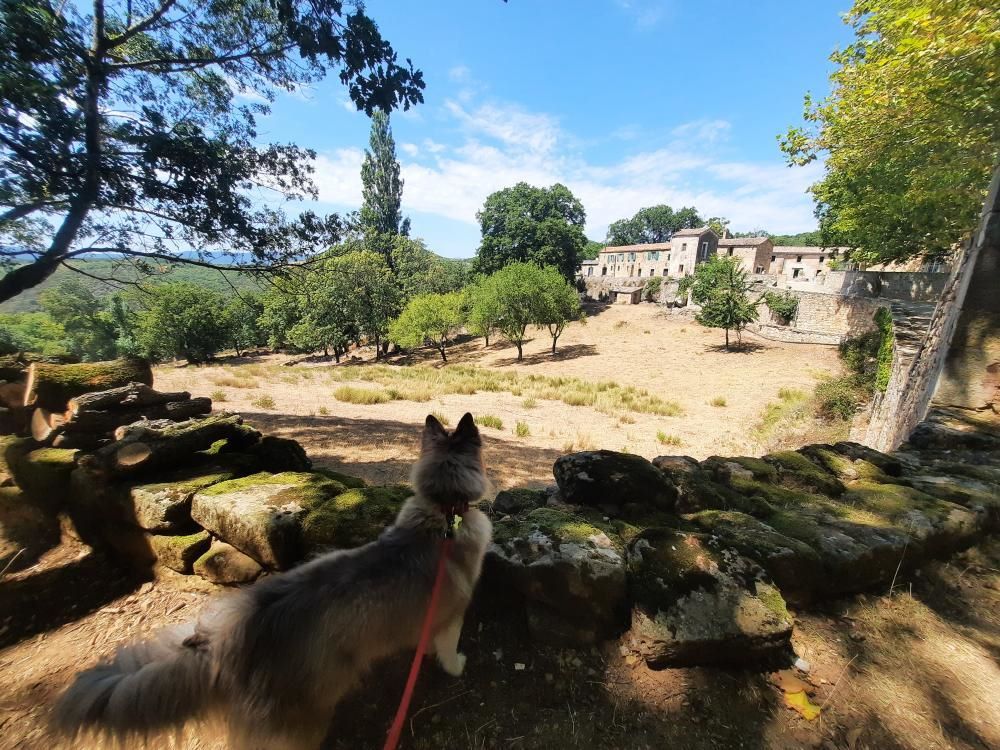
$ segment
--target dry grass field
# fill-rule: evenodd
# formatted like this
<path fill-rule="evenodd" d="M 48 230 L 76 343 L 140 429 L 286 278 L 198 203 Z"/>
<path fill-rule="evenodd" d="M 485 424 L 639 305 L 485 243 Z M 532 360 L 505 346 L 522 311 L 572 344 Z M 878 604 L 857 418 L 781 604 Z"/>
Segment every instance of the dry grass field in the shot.
<path fill-rule="evenodd" d="M 688 317 L 670 314 L 653 305 L 592 308 L 585 323 L 568 326 L 553 357 L 547 333 L 540 330 L 525 347 L 524 361 L 517 362 L 515 348 L 502 342 L 484 348 L 482 339 L 466 339 L 452 347 L 447 365 L 429 348 L 375 364 L 371 351 L 341 363 L 280 355 L 228 360 L 202 367 L 163 365 L 156 369 L 157 387 L 214 397 L 216 408 L 237 411 L 264 431 L 299 439 L 318 464 L 356 473 L 376 482 L 404 479 L 418 447 L 419 427 L 429 412 L 455 423 L 465 411 L 471 411 L 482 425 L 487 447 L 485 458 L 498 487 L 551 482 L 551 466 L 557 455 L 574 450 L 603 448 L 633 452 L 650 458 L 664 454 L 687 454 L 701 459 L 713 454 L 760 454 L 775 447 L 844 436 L 844 425 L 825 425 L 812 420 L 810 398 L 818 379 L 841 371 L 834 347 L 771 342 L 746 334 L 743 351 L 723 351 L 721 331 L 705 329 Z"/>

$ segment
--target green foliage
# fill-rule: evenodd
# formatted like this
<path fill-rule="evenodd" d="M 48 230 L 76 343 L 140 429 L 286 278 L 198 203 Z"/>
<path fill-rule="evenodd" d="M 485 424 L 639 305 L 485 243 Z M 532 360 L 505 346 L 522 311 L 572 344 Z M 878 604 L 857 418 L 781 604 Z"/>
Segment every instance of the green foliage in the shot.
<path fill-rule="evenodd" d="M 785 325 L 789 324 L 796 314 L 798 307 L 798 298 L 786 291 L 780 294 L 776 292 L 767 292 L 764 296 L 764 300 L 769 310 L 779 317 Z"/>
<path fill-rule="evenodd" d="M 876 355 L 876 372 L 874 386 L 877 390 L 884 393 L 887 388 L 891 375 L 895 338 L 893 321 L 890 311 L 886 308 L 879 308 L 874 317 L 879 330 L 880 339 L 878 351 Z"/>
<path fill-rule="evenodd" d="M 683 440 L 676 435 L 668 434 L 661 430 L 657 432 L 657 439 L 659 443 L 669 446 L 674 446 L 674 447 L 683 445 Z"/>
<path fill-rule="evenodd" d="M 720 237 L 722 237 L 731 221 L 724 217 L 711 217 L 705 221 L 705 225 L 712 229 Z"/>
<path fill-rule="evenodd" d="M 795 234 L 777 235 L 771 235 L 772 243 L 777 246 L 826 246 L 840 244 L 836 242 L 831 242 L 820 229 Z"/>
<path fill-rule="evenodd" d="M 250 404 L 255 407 L 266 410 L 274 409 L 276 405 L 275 400 L 268 394 L 262 394 L 250 400 Z"/>
<path fill-rule="evenodd" d="M 558 339 L 569 322 L 585 319 L 577 290 L 574 285 L 569 284 L 555 268 L 548 267 L 541 270 L 541 295 L 537 301 L 536 324 L 546 327 L 552 339 L 551 353 L 555 354 Z"/>
<path fill-rule="evenodd" d="M 368 405 L 382 403 L 386 403 L 393 400 L 392 396 L 385 391 L 351 386 L 340 386 L 335 390 L 333 394 L 336 399 L 343 402 Z"/>
<path fill-rule="evenodd" d="M 695 316 L 699 323 L 708 327 L 725 329 L 725 348 L 729 350 L 729 330 L 735 330 L 739 342 L 743 328 L 758 318 L 757 306 L 760 300 L 750 300 L 749 293 L 752 285 L 738 258 L 714 256 L 696 267 L 690 287 L 693 300 L 703 308 Z"/>
<path fill-rule="evenodd" d="M 360 222 L 366 234 L 407 235 L 409 231 L 409 219 L 403 220 L 400 208 L 404 181 L 400 177 L 400 166 L 396 157 L 395 143 L 389 121 L 389 115 L 382 111 L 372 113 L 369 147 L 365 154 L 361 172 L 363 201 L 360 211 Z"/>
<path fill-rule="evenodd" d="M 867 399 L 870 392 L 861 377 L 855 373 L 844 377 L 827 379 L 816 386 L 816 412 L 818 416 L 828 419 L 849 420 Z"/>
<path fill-rule="evenodd" d="M 474 263 L 476 273 L 490 274 L 500 270 L 509 264 L 519 262 L 531 262 L 540 267 L 552 266 L 558 269 L 567 280 L 574 279 L 587 240 L 583 232 L 586 216 L 582 203 L 563 185 L 558 183 L 547 188 L 537 188 L 522 182 L 514 186 L 496 192 L 488 196 L 482 210 L 477 213 L 483 237 Z"/>
<path fill-rule="evenodd" d="M 603 243 L 588 239 L 580 255 L 581 260 L 594 260 L 598 258 L 599 254 L 607 245 Z"/>
<path fill-rule="evenodd" d="M 662 285 L 662 277 L 655 276 L 649 278 L 644 285 L 642 295 L 643 299 L 647 301 L 656 302 L 659 298 Z"/>
<path fill-rule="evenodd" d="M 854 28 L 855 42 L 833 55 L 832 93 L 820 102 L 805 98 L 805 128 L 791 128 L 781 144 L 790 162 L 801 164 L 824 157 L 825 175 L 812 189 L 822 229 L 859 249 L 851 256 L 858 261 L 881 262 L 945 253 L 975 229 L 1000 143 L 1000 5 L 982 0 L 857 0 L 844 20 Z"/>
<path fill-rule="evenodd" d="M 817 414 L 823 418 L 846 420 L 851 418 L 872 396 L 876 390 L 885 391 L 891 372 L 894 338 L 892 318 L 887 308 L 879 308 L 874 317 L 878 330 L 845 340 L 840 347 L 840 355 L 849 373 L 839 378 L 830 378 L 816 387 Z"/>
<path fill-rule="evenodd" d="M 727 406 L 727 398 L 720 396 L 718 396 L 711 399 L 710 405 L 714 407 L 719 407 L 719 408 Z"/>
<path fill-rule="evenodd" d="M 489 346 L 489 338 L 497 329 L 501 315 L 500 302 L 496 286 L 485 277 L 479 277 L 464 290 L 464 305 L 466 311 L 468 330 L 475 335 L 484 337 L 486 346 Z"/>
<path fill-rule="evenodd" d="M 669 241 L 673 233 L 680 229 L 702 226 L 702 221 L 694 207 L 687 207 L 674 211 L 670 206 L 662 204 L 640 209 L 633 217 L 613 222 L 609 227 L 607 237 L 607 244 L 616 246 L 637 244 L 658 243 Z"/>
<path fill-rule="evenodd" d="M 261 295 L 250 292 L 246 292 L 238 296 L 234 296 L 227 301 L 223 309 L 223 319 L 224 325 L 229 335 L 229 342 L 237 356 L 242 356 L 245 351 L 266 344 L 267 336 L 259 322 L 264 312 L 264 303 Z"/>
<path fill-rule="evenodd" d="M 0 117 L 1 247 L 37 249 L 30 261 L 8 270 L 0 280 L 0 302 L 42 281 L 67 260 L 86 252 L 107 252 L 136 257 L 138 268 L 155 272 L 157 262 L 191 260 L 185 253 L 192 247 L 224 247 L 235 265 L 262 268 L 286 266 L 305 252 L 327 244 L 341 229 L 339 219 L 320 219 L 308 211 L 293 222 L 253 198 L 262 185 L 295 200 L 316 195 L 309 162 L 315 154 L 292 144 L 259 144 L 257 118 L 267 114 L 276 90 L 291 90 L 335 71 L 357 107 L 370 113 L 422 101 L 423 76 L 408 63 L 404 67 L 361 5 L 345 7 L 339 0 L 284 0 L 174 4 L 109 0 L 55 4 L 45 0 L 9 0 L 0 6 L 0 85 L 5 103 Z M 245 91 L 261 95 L 265 102 L 242 103 L 238 98 Z M 203 253 L 200 260 L 211 265 L 227 265 L 216 254 Z"/>
<path fill-rule="evenodd" d="M 469 264 L 464 261 L 442 258 L 427 249 L 422 240 L 396 235 L 392 240 L 391 255 L 392 265 L 401 288 L 403 299 L 409 299 L 417 295 L 434 293 L 441 294 L 449 292 L 460 291 L 468 282 Z"/>
<path fill-rule="evenodd" d="M 138 313 L 137 342 L 142 353 L 153 360 L 174 357 L 183 358 L 193 364 L 205 362 L 229 343 L 229 334 L 224 313 L 225 302 L 221 295 L 207 291 L 191 284 L 178 283 L 158 286 L 143 299 L 143 309 Z"/>
<path fill-rule="evenodd" d="M 427 343 L 434 346 L 439 352 L 443 361 L 447 362 L 446 349 L 447 345 L 464 323 L 463 296 L 456 291 L 445 294 L 424 294 L 412 298 L 399 316 L 390 326 L 389 338 L 403 348 L 416 348 Z"/>
<path fill-rule="evenodd" d="M 515 433 L 517 437 L 526 437 L 530 436 L 530 429 L 528 424 L 522 421 L 517 421 L 515 428 Z"/>
<path fill-rule="evenodd" d="M 550 277 L 533 263 L 513 262 L 478 283 L 469 291 L 471 301 L 470 324 L 475 332 L 482 332 L 489 324 L 517 347 L 519 362 L 523 357 L 523 347 L 528 326 L 539 324 L 550 303 L 546 298 L 546 283 Z"/>
<path fill-rule="evenodd" d="M 0 330 L 4 334 L 3 347 L 8 354 L 21 351 L 34 352 L 49 355 L 70 354 L 66 344 L 66 330 L 46 313 L 30 313 L 0 314 Z"/>
<path fill-rule="evenodd" d="M 117 354 L 115 325 L 111 315 L 105 308 L 105 303 L 98 299 L 87 287 L 77 280 L 66 280 L 58 288 L 45 290 L 40 297 L 42 307 L 54 321 L 62 326 L 66 334 L 65 347 L 72 354 L 84 360 L 95 361 L 113 359 Z"/>

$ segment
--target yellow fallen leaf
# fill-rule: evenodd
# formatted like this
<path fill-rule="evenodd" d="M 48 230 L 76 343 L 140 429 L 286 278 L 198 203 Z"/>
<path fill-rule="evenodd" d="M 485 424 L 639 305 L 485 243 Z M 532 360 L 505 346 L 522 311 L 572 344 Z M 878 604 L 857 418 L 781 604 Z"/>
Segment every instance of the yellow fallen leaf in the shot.
<path fill-rule="evenodd" d="M 795 710 L 804 718 L 809 721 L 815 720 L 819 716 L 821 711 L 820 707 L 812 703 L 805 691 L 799 691 L 797 692 L 784 692 L 784 699 L 786 706 Z"/>

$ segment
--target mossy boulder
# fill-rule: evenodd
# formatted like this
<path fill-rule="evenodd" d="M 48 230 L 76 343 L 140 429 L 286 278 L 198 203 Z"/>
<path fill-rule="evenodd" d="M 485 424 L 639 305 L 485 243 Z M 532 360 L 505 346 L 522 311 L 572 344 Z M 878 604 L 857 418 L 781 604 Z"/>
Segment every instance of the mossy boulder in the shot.
<path fill-rule="evenodd" d="M 683 455 L 658 456 L 654 458 L 651 463 L 662 472 L 676 485 L 680 485 L 687 476 L 698 470 L 699 464 L 697 460 L 692 457 Z"/>
<path fill-rule="evenodd" d="M 649 508 L 671 511 L 675 508 L 678 492 L 676 486 L 660 471 L 647 460 L 637 455 L 602 450 L 578 452 L 562 456 L 556 460 L 553 470 L 562 498 L 568 503 L 597 508 L 608 516 L 626 517 Z"/>
<path fill-rule="evenodd" d="M 152 535 L 149 541 L 159 563 L 179 573 L 188 574 L 192 573 L 195 561 L 207 552 L 212 544 L 211 536 L 205 529 L 192 534 L 175 536 L 167 535 Z"/>
<path fill-rule="evenodd" d="M 302 520 L 303 544 L 307 554 L 333 548 L 351 548 L 360 546 L 377 539 L 383 530 L 392 524 L 402 505 L 412 492 L 408 485 L 385 486 L 352 488 L 313 504 Z"/>
<path fill-rule="evenodd" d="M 488 552 L 484 587 L 518 591 L 524 597 L 531 636 L 539 641 L 563 645 L 587 645 L 615 635 L 627 626 L 627 593 L 624 545 L 610 526 L 593 517 L 550 508 L 538 508 L 521 517 L 509 517 L 494 524 L 494 541 Z"/>
<path fill-rule="evenodd" d="M 843 482 L 862 480 L 882 482 L 889 482 L 893 481 L 891 476 L 882 471 L 877 465 L 863 458 L 855 458 L 849 454 L 838 452 L 834 446 L 817 444 L 803 447 L 800 452 L 804 455 L 834 475 Z"/>
<path fill-rule="evenodd" d="M 322 475 L 306 472 L 285 472 L 277 474 L 260 473 L 216 484 L 195 493 L 191 506 L 191 516 L 198 524 L 268 568 L 286 569 L 303 558 L 304 551 L 302 524 L 309 511 L 346 490 L 343 485 Z"/>
<path fill-rule="evenodd" d="M 707 544 L 712 550 L 733 549 L 760 565 L 774 581 L 788 600 L 796 603 L 808 601 L 821 591 L 824 583 L 823 567 L 820 555 L 808 544 L 780 533 L 762 521 L 746 514 L 734 511 L 707 510 L 685 516 L 685 519 L 707 535 Z"/>
<path fill-rule="evenodd" d="M 29 500 L 48 510 L 57 510 L 65 505 L 70 489 L 70 476 L 74 469 L 79 451 L 70 449 L 38 448 L 21 454 L 18 448 L 14 448 L 14 459 L 9 465 L 15 483 L 27 496 Z"/>
<path fill-rule="evenodd" d="M 191 504 L 194 496 L 197 492 L 222 482 L 232 480 L 236 475 L 233 471 L 221 466 L 174 471 L 156 483 L 124 485 L 122 489 L 122 512 L 138 526 L 155 534 L 177 534 L 191 531 L 198 525 L 191 519 Z"/>
<path fill-rule="evenodd" d="M 28 500 L 18 487 L 0 487 L 0 570 L 7 570 L 13 572 L 29 567 L 35 563 L 44 552 L 57 545 L 60 539 L 59 523 L 56 518 Z"/>
<path fill-rule="evenodd" d="M 256 466 L 256 470 L 277 473 L 289 471 L 303 472 L 311 470 L 312 464 L 301 444 L 293 439 L 274 436 L 264 436 L 257 444 L 245 449 L 244 453 L 252 457 Z"/>
<path fill-rule="evenodd" d="M 834 444 L 833 449 L 838 453 L 854 460 L 863 460 L 878 467 L 885 474 L 892 477 L 899 477 L 903 472 L 903 463 L 897 458 L 855 442 L 843 441 Z"/>
<path fill-rule="evenodd" d="M 489 507 L 494 514 L 505 515 L 515 515 L 527 512 L 545 506 L 549 495 L 545 489 L 522 488 L 504 490 L 498 493 Z"/>
<path fill-rule="evenodd" d="M 988 528 L 994 530 L 1000 528 L 1000 477 L 992 481 L 962 474 L 942 474 L 932 475 L 915 475 L 907 477 L 908 484 L 928 495 L 955 503 L 986 516 Z M 979 476 L 984 476 L 984 472 L 980 472 Z"/>
<path fill-rule="evenodd" d="M 795 489 L 803 489 L 833 496 L 837 496 L 843 493 L 845 488 L 843 483 L 834 475 L 822 468 L 802 454 L 796 451 L 782 451 L 765 456 L 764 459 L 778 467 L 780 472 L 779 484 Z"/>
<path fill-rule="evenodd" d="M 710 472 L 718 478 L 724 480 L 729 478 L 752 479 L 767 482 L 776 482 L 778 475 L 778 471 L 774 466 L 763 459 L 743 456 L 729 457 L 712 456 L 701 463 L 701 467 Z"/>
<path fill-rule="evenodd" d="M 207 552 L 201 555 L 193 564 L 193 572 L 211 582 L 223 585 L 237 585 L 250 583 L 260 576 L 263 570 L 260 564 L 231 545 L 215 540 Z"/>
<path fill-rule="evenodd" d="M 330 469 L 329 468 L 315 468 L 313 471 L 335 481 L 339 482 L 347 488 L 359 488 L 367 486 L 367 482 L 361 478 L 346 474 Z"/>
<path fill-rule="evenodd" d="M 713 549 L 707 535 L 687 533 L 669 529 L 650 529 L 631 542 L 628 551 L 628 566 L 634 615 L 628 641 L 653 668 L 718 664 L 746 664 L 769 660 L 789 651 L 793 623 L 782 596 L 760 567 L 731 548 Z"/>

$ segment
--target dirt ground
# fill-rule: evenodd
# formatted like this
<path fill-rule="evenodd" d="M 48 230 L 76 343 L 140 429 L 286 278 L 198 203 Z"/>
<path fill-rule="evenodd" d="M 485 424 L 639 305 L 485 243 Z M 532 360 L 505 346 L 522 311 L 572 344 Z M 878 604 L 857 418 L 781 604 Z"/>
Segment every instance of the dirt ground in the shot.
<path fill-rule="evenodd" d="M 785 706 L 769 672 L 713 669 L 650 670 L 618 642 L 586 652 L 531 645 L 513 609 L 503 603 L 476 601 L 467 619 L 461 647 L 469 659 L 464 677 L 449 678 L 428 662 L 420 677 L 402 748 L 534 749 L 573 748 L 708 748 L 861 750 L 953 748 L 983 750 L 1000 746 L 1000 539 L 947 561 L 926 566 L 911 580 L 897 581 L 895 591 L 832 602 L 796 615 L 795 652 L 809 663 L 809 673 L 798 673 L 823 713 L 809 722 Z M 55 747 L 45 728 L 50 706 L 75 673 L 133 639 L 142 638 L 163 625 L 193 618 L 216 589 L 196 578 L 173 575 L 146 583 L 118 572 L 89 551 L 67 540 L 34 567 L 0 580 L 0 749 L 46 750 Z M 407 656 L 379 665 L 362 688 L 341 705 L 325 747 L 336 750 L 380 747 L 405 680 Z M 225 746 L 197 732 L 171 746 L 188 750 Z"/>
<path fill-rule="evenodd" d="M 500 417 L 504 429 L 484 428 L 486 464 L 497 487 L 552 483 L 552 461 L 570 450 L 602 448 L 625 450 L 650 458 L 665 454 L 687 454 L 701 459 L 713 454 L 758 455 L 771 448 L 753 434 L 766 404 L 777 400 L 780 389 L 798 389 L 811 393 L 819 377 L 841 372 L 836 347 L 772 342 L 745 333 L 743 351 L 723 351 L 723 331 L 705 329 L 688 317 L 666 313 L 657 305 L 591 307 L 585 324 L 571 324 L 559 340 L 556 357 L 550 354 L 550 337 L 542 330 L 525 347 L 524 362 L 517 363 L 515 347 L 501 342 L 484 349 L 482 339 L 464 341 L 448 351 L 449 364 L 459 363 L 519 373 L 578 378 L 593 382 L 608 380 L 645 389 L 682 407 L 682 416 L 668 417 L 632 412 L 611 415 L 557 401 L 539 400 L 533 408 L 526 408 L 521 397 L 506 393 L 449 394 L 424 402 L 403 401 L 366 405 L 340 402 L 331 394 L 343 382 L 323 377 L 333 368 L 363 368 L 370 364 L 371 354 L 363 351 L 364 362 L 301 362 L 291 367 L 267 367 L 294 359 L 283 355 L 236 359 L 201 367 L 164 365 L 155 371 L 156 386 L 165 390 L 187 390 L 201 397 L 222 389 L 227 400 L 214 406 L 236 411 L 264 432 L 298 439 L 319 465 L 354 473 L 374 482 L 404 481 L 419 444 L 419 429 L 429 411 L 444 413 L 454 425 L 465 411 Z M 794 445 L 830 437 L 821 425 L 813 424 L 782 438 Z M 426 350 L 404 358 L 389 358 L 397 366 L 420 363 L 442 366 L 435 351 Z M 248 372 L 253 388 L 226 386 L 227 382 Z M 513 433 L 518 420 L 528 425 L 531 434 L 521 438 Z M 273 408 L 263 409 L 253 403 L 265 394 L 274 400 Z M 681 441 L 662 445 L 658 432 Z M 726 399 L 723 408 L 710 403 L 716 396 Z M 309 380 L 294 377 L 305 369 L 311 370 Z"/>

